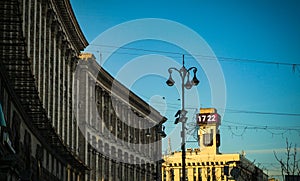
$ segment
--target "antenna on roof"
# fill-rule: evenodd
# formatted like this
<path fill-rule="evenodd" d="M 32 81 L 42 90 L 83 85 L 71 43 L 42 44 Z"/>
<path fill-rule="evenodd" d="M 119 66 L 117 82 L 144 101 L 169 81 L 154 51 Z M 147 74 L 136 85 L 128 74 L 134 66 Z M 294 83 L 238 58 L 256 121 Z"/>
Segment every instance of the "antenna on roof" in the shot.
<path fill-rule="evenodd" d="M 172 152 L 171 143 L 171 138 L 169 136 L 168 141 L 168 146 L 167 153 L 169 156 Z"/>

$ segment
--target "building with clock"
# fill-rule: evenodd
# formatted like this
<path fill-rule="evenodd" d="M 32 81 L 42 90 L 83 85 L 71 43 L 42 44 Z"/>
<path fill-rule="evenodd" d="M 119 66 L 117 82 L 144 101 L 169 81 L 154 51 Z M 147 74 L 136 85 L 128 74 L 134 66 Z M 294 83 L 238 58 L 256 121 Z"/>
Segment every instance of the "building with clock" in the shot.
<path fill-rule="evenodd" d="M 221 119 L 215 108 L 201 108 L 200 113 L 196 116 L 198 117 L 197 122 L 199 126 L 198 135 L 199 148 L 193 148 L 195 149 L 188 148 L 186 152 L 186 178 L 182 179 L 181 172 L 182 167 L 181 162 L 181 152 L 177 151 L 163 156 L 164 163 L 162 165 L 162 181 L 179 181 L 184 180 L 195 181 L 226 181 L 230 180 L 241 181 L 249 180 L 256 181 L 268 181 L 268 176 L 252 162 L 247 159 L 244 154 L 225 154 L 219 152 L 220 142 L 220 134 L 219 127 L 221 123 Z"/>

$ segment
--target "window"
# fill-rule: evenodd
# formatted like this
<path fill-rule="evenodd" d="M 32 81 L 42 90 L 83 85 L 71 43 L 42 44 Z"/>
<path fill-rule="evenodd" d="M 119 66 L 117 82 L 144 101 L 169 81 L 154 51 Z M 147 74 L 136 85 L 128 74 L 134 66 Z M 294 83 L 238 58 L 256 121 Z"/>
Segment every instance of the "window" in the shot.
<path fill-rule="evenodd" d="M 206 146 L 212 146 L 213 144 L 213 134 L 211 133 L 207 133 L 203 135 L 203 144 Z"/>
<path fill-rule="evenodd" d="M 103 177 L 102 173 L 103 167 L 103 163 L 102 165 L 103 161 L 103 156 L 100 154 L 98 158 L 98 162 L 99 176 L 101 179 Z"/>
<path fill-rule="evenodd" d="M 105 177 L 108 178 L 109 172 L 109 161 L 107 157 L 105 157 L 104 171 Z"/>
<path fill-rule="evenodd" d="M 202 181 L 202 169 L 200 168 L 198 168 L 198 181 Z"/>
<path fill-rule="evenodd" d="M 185 173 L 186 171 L 186 176 L 185 180 L 188 180 L 188 169 L 186 169 Z"/>
<path fill-rule="evenodd" d="M 210 175 L 211 171 L 210 167 L 208 167 L 207 170 L 207 175 Z"/>
<path fill-rule="evenodd" d="M 218 134 L 220 133 L 216 134 L 216 146 L 219 147 L 220 145 L 220 134 Z"/>
<path fill-rule="evenodd" d="M 171 181 L 174 181 L 174 169 L 170 169 L 170 173 Z"/>
<path fill-rule="evenodd" d="M 20 126 L 21 122 L 20 118 L 14 110 L 13 115 L 12 121 L 13 119 L 12 126 L 12 139 L 15 151 L 18 153 L 19 153 L 20 136 Z"/>
<path fill-rule="evenodd" d="M 121 181 L 122 175 L 123 177 L 122 172 L 122 162 L 121 162 L 117 164 L 117 174 L 118 172 L 117 176 Z"/>
<path fill-rule="evenodd" d="M 30 160 L 31 156 L 31 137 L 30 133 L 26 130 L 25 131 L 24 139 L 25 155 L 26 157 L 25 162 L 26 168 L 30 168 L 31 158 Z M 52 162 L 52 168 L 53 166 L 53 160 Z M 53 167 L 52 170 L 53 172 Z"/>
<path fill-rule="evenodd" d="M 225 179 L 223 174 L 222 176 L 221 174 L 221 180 L 224 180 Z"/>
<path fill-rule="evenodd" d="M 222 170 L 222 173 L 227 176 L 229 175 L 229 166 L 225 165 Z"/>
<path fill-rule="evenodd" d="M 182 177 L 182 170 L 183 169 L 179 168 L 179 172 L 180 178 L 181 181 L 183 180 Z"/>
<path fill-rule="evenodd" d="M 111 174 L 112 180 L 115 180 L 116 179 L 115 175 L 116 176 L 115 172 L 116 174 L 116 163 L 113 159 L 111 162 Z"/>
<path fill-rule="evenodd" d="M 212 169 L 212 180 L 215 181 L 216 181 L 216 171 L 214 166 Z"/>
<path fill-rule="evenodd" d="M 117 117 L 117 137 L 120 139 L 122 139 L 122 132 L 123 134 L 122 126 L 122 122 L 119 117 L 118 119 Z"/>

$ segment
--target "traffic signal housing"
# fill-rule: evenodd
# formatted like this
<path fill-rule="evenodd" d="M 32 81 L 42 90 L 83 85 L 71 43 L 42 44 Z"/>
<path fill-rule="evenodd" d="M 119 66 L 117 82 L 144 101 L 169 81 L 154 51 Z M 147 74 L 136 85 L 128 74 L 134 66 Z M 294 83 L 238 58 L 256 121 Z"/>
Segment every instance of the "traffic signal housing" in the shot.
<path fill-rule="evenodd" d="M 177 117 L 175 120 L 174 124 L 178 124 L 180 122 L 186 122 L 188 118 L 186 117 L 187 111 L 185 110 L 178 110 L 176 114 L 175 113 L 175 117 Z"/>

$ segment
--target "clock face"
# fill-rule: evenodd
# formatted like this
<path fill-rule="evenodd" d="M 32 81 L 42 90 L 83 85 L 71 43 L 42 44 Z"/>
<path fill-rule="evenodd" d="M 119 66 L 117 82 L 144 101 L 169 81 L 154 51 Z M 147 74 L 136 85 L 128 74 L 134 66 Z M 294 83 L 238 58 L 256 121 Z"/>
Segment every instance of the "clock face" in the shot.
<path fill-rule="evenodd" d="M 197 114 L 197 124 L 215 124 L 220 122 L 220 115 L 216 113 L 206 113 L 204 114 Z"/>

